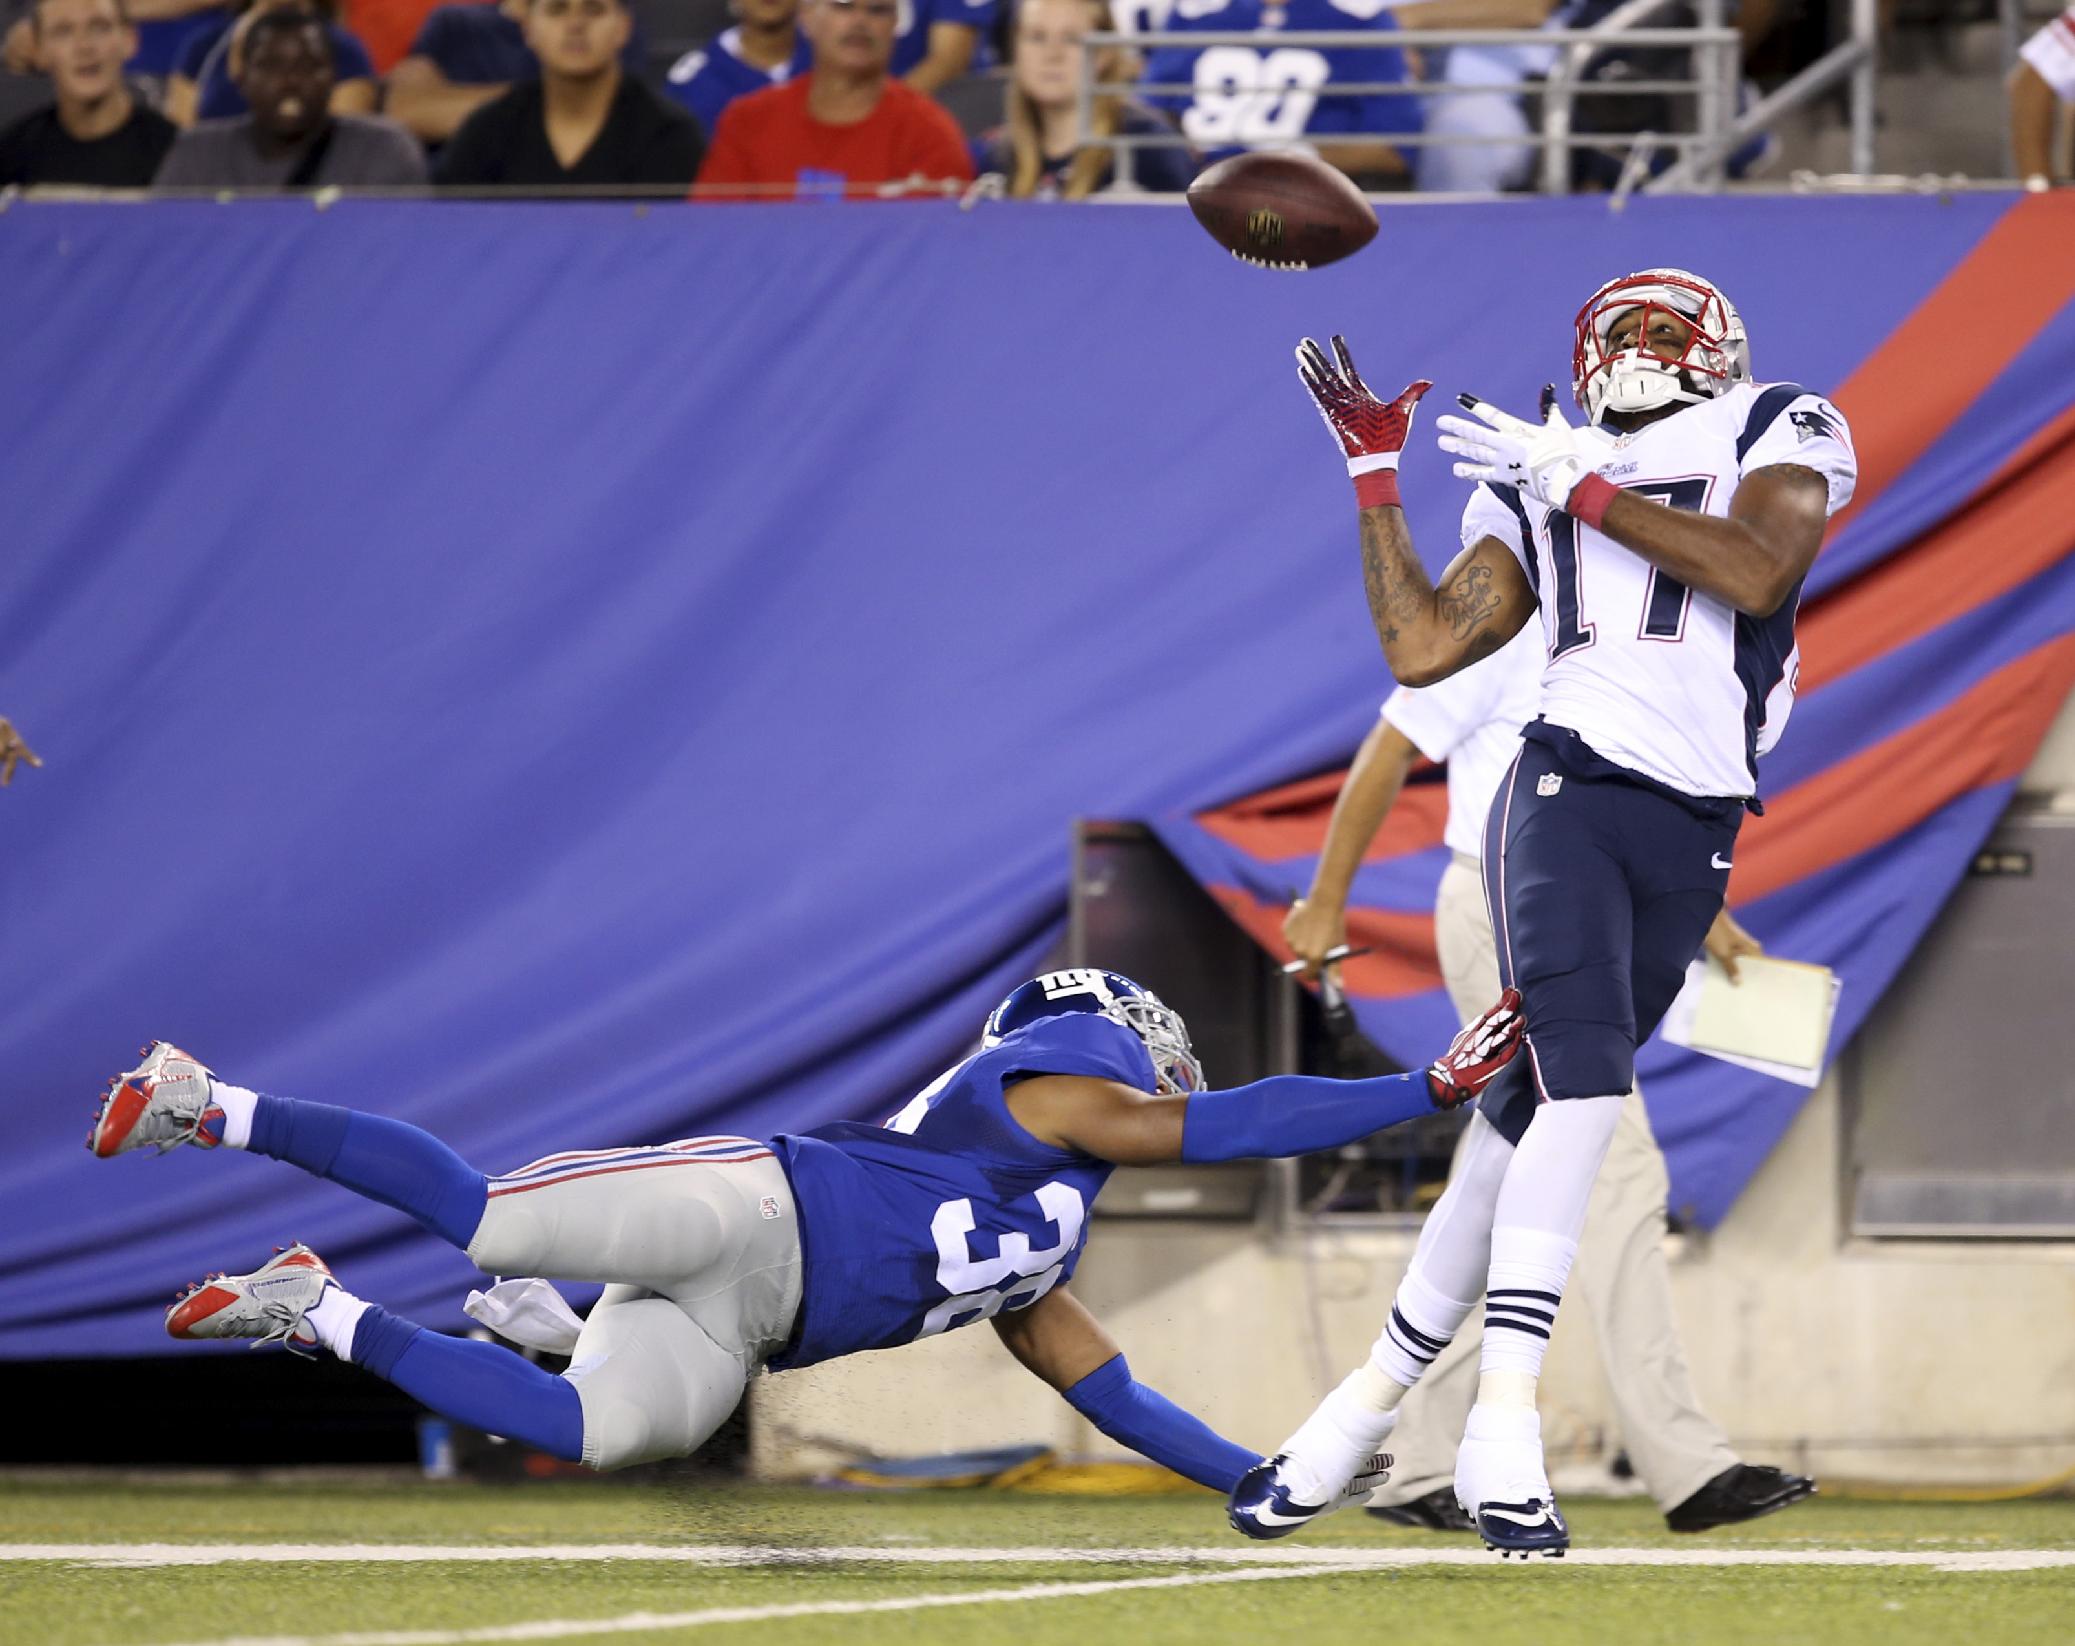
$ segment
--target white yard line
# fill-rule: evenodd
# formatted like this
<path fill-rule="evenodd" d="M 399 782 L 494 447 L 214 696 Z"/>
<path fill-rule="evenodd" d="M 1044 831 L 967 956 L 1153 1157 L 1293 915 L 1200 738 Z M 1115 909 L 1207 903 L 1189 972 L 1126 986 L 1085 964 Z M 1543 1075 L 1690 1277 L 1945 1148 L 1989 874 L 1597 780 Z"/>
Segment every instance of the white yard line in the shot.
<path fill-rule="evenodd" d="M 718 1608 L 672 1613 L 634 1613 L 612 1618 L 549 1620 L 448 1630 L 370 1631 L 311 1636 L 242 1637 L 191 1644 L 195 1646 L 464 1646 L 468 1643 L 534 1640 L 689 1629 L 711 1625 L 811 1617 L 911 1611 L 970 1605 L 1043 1601 L 1132 1591 L 1325 1575 L 1340 1569 L 1332 1566 L 1282 1565 L 1257 1569 L 1133 1579 L 1037 1585 L 958 1593 L 866 1600 L 842 1600 Z"/>
<path fill-rule="evenodd" d="M 864 1564 L 924 1566 L 1027 1565 L 1217 1566 L 1246 1568 L 1267 1576 L 1289 1567 L 1319 1572 L 1498 1564 L 1489 1552 L 1467 1545 L 1378 1548 L 1244 1545 L 1135 1547 L 992 1547 L 643 1544 L 427 1545 L 383 1544 L 0 1544 L 0 1562 L 56 1562 L 107 1567 L 166 1567 L 248 1563 L 322 1564 L 595 1562 L 622 1561 L 772 1569 Z M 1571 1551 L 1564 1566 L 1659 1567 L 1816 1566 L 1914 1567 L 1945 1572 L 1999 1572 L 2075 1567 L 2075 1550 L 1870 1550 L 1781 1547 L 1582 1548 Z"/>

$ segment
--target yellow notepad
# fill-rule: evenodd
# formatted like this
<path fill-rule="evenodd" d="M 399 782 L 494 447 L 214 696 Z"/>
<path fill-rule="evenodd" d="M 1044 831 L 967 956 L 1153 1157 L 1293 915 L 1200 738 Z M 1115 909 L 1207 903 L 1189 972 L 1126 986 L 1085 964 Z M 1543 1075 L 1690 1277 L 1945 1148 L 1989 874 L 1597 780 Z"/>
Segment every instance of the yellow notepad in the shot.
<path fill-rule="evenodd" d="M 1840 982 L 1828 967 L 1762 956 L 1741 958 L 1735 984 L 1717 963 L 1707 962 L 1684 1041 L 1694 1049 L 1740 1060 L 1755 1060 L 1815 1072 L 1824 1063 Z"/>

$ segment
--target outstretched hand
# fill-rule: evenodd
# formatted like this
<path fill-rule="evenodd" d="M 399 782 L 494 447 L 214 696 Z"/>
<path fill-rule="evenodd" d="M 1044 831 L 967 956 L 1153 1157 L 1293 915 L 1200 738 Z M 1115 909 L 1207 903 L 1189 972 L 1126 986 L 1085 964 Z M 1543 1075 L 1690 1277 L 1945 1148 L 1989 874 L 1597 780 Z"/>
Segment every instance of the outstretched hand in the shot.
<path fill-rule="evenodd" d="M 1541 397 L 1543 421 L 1538 424 L 1513 416 L 1470 394 L 1458 395 L 1459 404 L 1479 421 L 1447 415 L 1438 419 L 1438 444 L 1442 451 L 1458 459 L 1452 467 L 1456 477 L 1514 487 L 1547 507 L 1561 509 L 1593 465 L 1575 430 L 1557 407 L 1552 386 L 1545 386 Z"/>
<path fill-rule="evenodd" d="M 25 763 L 32 768 L 41 768 L 44 762 L 33 752 L 8 720 L 0 716 L 0 787 L 11 785 L 17 764 Z"/>
<path fill-rule="evenodd" d="M 1409 434 L 1418 403 L 1433 384 L 1428 380 L 1414 380 L 1391 401 L 1380 400 L 1367 386 L 1356 369 L 1343 336 L 1331 337 L 1332 356 L 1313 339 L 1305 337 L 1295 349 L 1299 377 L 1349 463 L 1350 472 L 1359 474 L 1383 467 L 1394 467 Z"/>
<path fill-rule="evenodd" d="M 1446 1052 L 1426 1070 L 1430 1093 L 1437 1108 L 1453 1108 L 1476 1098 L 1519 1051 L 1525 1028 L 1522 996 L 1517 989 L 1507 988 L 1496 1003 L 1458 1033 Z"/>

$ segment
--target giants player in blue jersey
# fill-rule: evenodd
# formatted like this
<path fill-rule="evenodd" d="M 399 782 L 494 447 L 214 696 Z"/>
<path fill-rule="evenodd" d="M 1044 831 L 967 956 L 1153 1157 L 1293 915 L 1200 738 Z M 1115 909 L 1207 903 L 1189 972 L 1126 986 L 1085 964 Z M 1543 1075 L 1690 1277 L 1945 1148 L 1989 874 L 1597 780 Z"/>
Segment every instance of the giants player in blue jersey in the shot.
<path fill-rule="evenodd" d="M 1546 1479 L 1536 1401 L 1539 1372 L 1597 1175 L 1633 1077 L 1634 1049 L 1656 1029 L 1721 906 L 1742 815 L 1757 808 L 1757 760 L 1784 728 L 1797 681 L 1795 607 L 1829 520 L 1853 495 L 1857 465 L 1844 419 L 1828 401 L 1794 383 L 1756 384 L 1743 321 L 1719 288 L 1685 270 L 1657 269 L 1614 280 L 1592 295 L 1574 320 L 1573 387 L 1588 426 L 1570 427 L 1545 389 L 1542 421 L 1529 423 L 1465 394 L 1470 418 L 1443 417 L 1441 445 L 1476 487 L 1463 515 L 1463 551 L 1434 584 L 1414 551 L 1397 495 L 1396 465 L 1425 381 L 1384 403 L 1366 389 L 1340 337 L 1331 357 L 1308 338 L 1298 348 L 1299 373 L 1340 447 L 1357 490 L 1367 601 L 1392 674 L 1408 685 L 1430 684 L 1499 649 L 1540 610 L 1546 649 L 1537 713 L 1485 822 L 1482 867 L 1504 984 L 1523 995 L 1528 1053 L 1485 1094 L 1369 1358 L 1231 1498 L 1234 1526 L 1254 1536 L 1290 1530 L 1283 1499 L 1329 1496 L 1392 1430 L 1402 1396 L 1453 1337 L 1481 1292 L 1486 1301 L 1479 1390 L 1456 1458 L 1455 1495 L 1489 1545 L 1503 1552 L 1562 1554 L 1570 1537 Z"/>
<path fill-rule="evenodd" d="M 513 1337 L 528 1340 L 544 1311 L 576 1325 L 547 1279 L 607 1282 L 557 1377 L 503 1346 L 427 1331 L 345 1291 L 316 1252 L 297 1244 L 248 1275 L 213 1277 L 182 1296 L 166 1317 L 175 1338 L 247 1338 L 350 1359 L 452 1419 L 603 1470 L 687 1454 L 734 1410 L 749 1376 L 904 1344 L 987 1319 L 1012 1353 L 1107 1435 L 1196 1481 L 1226 1492 L 1259 1460 L 1134 1379 L 1117 1346 L 1067 1288 L 1086 1240 L 1088 1211 L 1115 1165 L 1221 1161 L 1323 1150 L 1474 1097 L 1518 1048 L 1517 997 L 1505 996 L 1424 1072 L 1351 1082 L 1282 1075 L 1229 1091 L 1205 1091 L 1180 1016 L 1118 973 L 1084 968 L 1048 973 L 1014 990 L 990 1017 L 980 1046 L 879 1125 L 840 1123 L 764 1142 L 730 1136 L 555 1154 L 501 1176 L 485 1176 L 428 1133 L 389 1118 L 237 1088 L 163 1042 L 104 1096 L 88 1146 L 103 1158 L 147 1146 L 238 1147 L 286 1161 L 412 1216 L 493 1274 L 535 1277 L 500 1284 Z M 1367 1493 L 1384 1465 L 1365 1461 L 1324 1500 L 1293 1503 L 1292 1518 L 1308 1518 Z"/>

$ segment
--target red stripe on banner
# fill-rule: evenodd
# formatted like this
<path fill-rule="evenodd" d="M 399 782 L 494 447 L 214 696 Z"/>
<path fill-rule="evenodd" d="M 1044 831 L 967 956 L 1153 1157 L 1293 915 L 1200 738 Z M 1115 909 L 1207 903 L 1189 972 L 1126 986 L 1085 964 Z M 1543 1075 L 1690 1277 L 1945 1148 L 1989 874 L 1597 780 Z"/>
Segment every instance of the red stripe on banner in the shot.
<path fill-rule="evenodd" d="M 2075 196 L 2048 193 L 2022 198 L 1832 396 L 1850 420 L 1860 468 L 1855 500 L 1833 523 L 1833 531 L 1878 496 L 1932 445 L 2075 295 Z"/>
<path fill-rule="evenodd" d="M 2023 657 L 1991 675 L 1935 714 L 1770 799 L 1765 815 L 1748 820 L 1737 847 L 1730 889 L 1731 902 L 1752 901 L 1902 835 L 1962 795 L 2021 776 L 2075 684 L 2075 636 L 2068 636 Z"/>
<path fill-rule="evenodd" d="M 1802 689 L 1812 691 L 2010 591 L 2075 550 L 2075 406 L 2026 441 L 1967 503 L 1923 539 L 1810 606 L 1797 624 L 1803 653 Z"/>
<path fill-rule="evenodd" d="M 1369 946 L 1373 952 L 1352 958 L 1341 965 L 1342 982 L 1350 994 L 1373 998 L 1395 998 L 1426 993 L 1443 986 L 1435 948 L 1434 923 L 1431 913 L 1412 914 L 1358 907 L 1347 910 L 1348 941 L 1356 947 Z M 1286 907 L 1265 903 L 1244 890 L 1226 885 L 1213 885 L 1208 888 L 1227 913 L 1278 962 L 1290 961 L 1294 954 L 1281 933 Z"/>
<path fill-rule="evenodd" d="M 1199 815 L 1194 819 L 1210 835 L 1259 861 L 1272 863 L 1317 854 L 1322 850 L 1334 802 L 1348 774 L 1342 771 L 1313 778 L 1273 793 L 1287 795 L 1302 791 L 1300 802 L 1265 805 L 1271 795 L 1257 797 Z M 1439 783 L 1407 784 L 1362 859 L 1374 863 L 1426 849 L 1442 843 L 1447 811 L 1446 786 Z"/>

